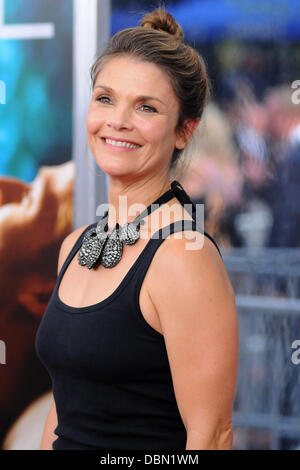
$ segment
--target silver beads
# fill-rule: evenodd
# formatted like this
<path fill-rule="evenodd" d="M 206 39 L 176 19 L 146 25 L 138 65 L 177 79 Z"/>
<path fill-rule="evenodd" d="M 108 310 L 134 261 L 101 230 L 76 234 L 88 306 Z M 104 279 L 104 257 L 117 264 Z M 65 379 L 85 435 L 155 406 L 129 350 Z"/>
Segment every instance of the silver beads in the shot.
<path fill-rule="evenodd" d="M 136 241 L 139 237 L 139 228 L 134 224 L 126 222 L 121 229 L 120 236 L 122 243 L 127 245 L 135 243 Z"/>
<path fill-rule="evenodd" d="M 107 241 L 101 253 L 100 263 L 105 267 L 108 268 L 115 266 L 120 260 L 122 255 L 123 249 L 122 243 L 119 236 L 117 227 L 115 227 L 110 235 L 107 239 Z"/>
<path fill-rule="evenodd" d="M 121 228 L 118 223 L 110 235 L 107 230 L 106 217 L 97 224 L 96 228 L 93 228 L 87 231 L 83 238 L 82 245 L 78 254 L 78 261 L 81 266 L 87 266 L 89 270 L 99 262 L 106 268 L 110 268 L 116 265 L 121 259 L 123 251 L 123 244 L 129 245 L 135 243 L 139 237 L 139 226 L 141 222 L 137 225 L 134 223 L 125 223 Z"/>
<path fill-rule="evenodd" d="M 102 250 L 105 244 L 107 237 L 108 236 L 99 238 L 94 227 L 88 231 L 86 233 L 83 238 L 82 245 L 78 254 L 78 261 L 81 266 L 87 266 L 89 270 L 95 265 L 98 260 Z"/>

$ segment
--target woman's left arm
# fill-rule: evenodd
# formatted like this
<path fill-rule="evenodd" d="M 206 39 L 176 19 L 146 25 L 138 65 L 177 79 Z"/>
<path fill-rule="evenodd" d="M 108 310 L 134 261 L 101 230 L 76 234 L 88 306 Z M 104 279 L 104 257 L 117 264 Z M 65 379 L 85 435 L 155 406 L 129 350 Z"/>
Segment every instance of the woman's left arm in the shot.
<path fill-rule="evenodd" d="M 163 243 L 160 248 L 161 253 L 154 268 L 156 280 L 163 280 L 152 284 L 149 293 L 158 314 L 166 345 L 176 399 L 181 416 L 187 432 L 186 450 L 215 449 L 231 449 L 233 440 L 232 417 L 232 410 L 235 393 L 238 365 L 238 322 L 234 292 L 222 260 L 216 248 L 210 239 L 204 236 L 203 246 L 196 250 L 186 249 L 190 242 L 183 235 L 182 239 L 170 238 L 168 243 Z"/>

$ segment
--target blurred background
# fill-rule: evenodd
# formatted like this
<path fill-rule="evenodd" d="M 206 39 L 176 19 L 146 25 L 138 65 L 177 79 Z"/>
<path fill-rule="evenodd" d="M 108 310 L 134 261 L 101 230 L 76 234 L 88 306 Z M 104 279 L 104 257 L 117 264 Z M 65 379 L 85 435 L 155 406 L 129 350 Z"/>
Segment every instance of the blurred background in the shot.
<path fill-rule="evenodd" d="M 183 28 L 186 41 L 203 55 L 212 83 L 213 95 L 200 124 L 201 143 L 195 150 L 189 167 L 179 180 L 194 202 L 205 204 L 205 228 L 219 244 L 235 291 L 239 320 L 239 374 L 233 414 L 234 432 L 233 449 L 300 449 L 300 357 L 296 354 L 300 344 L 300 81 L 300 0 L 170 0 L 163 3 Z M 90 92 L 89 68 L 110 36 L 120 29 L 137 25 L 143 14 L 159 5 L 155 0 L 0 0 L 0 339 L 5 346 L 0 353 L 0 441 L 3 449 L 38 448 L 45 417 L 49 408 L 51 382 L 34 353 L 34 337 L 55 283 L 58 253 L 62 239 L 76 227 L 95 221 L 96 207 L 106 200 L 106 179 L 98 168 L 96 177 L 93 159 L 86 147 L 85 118 Z M 87 183 L 91 191 L 86 195 Z"/>

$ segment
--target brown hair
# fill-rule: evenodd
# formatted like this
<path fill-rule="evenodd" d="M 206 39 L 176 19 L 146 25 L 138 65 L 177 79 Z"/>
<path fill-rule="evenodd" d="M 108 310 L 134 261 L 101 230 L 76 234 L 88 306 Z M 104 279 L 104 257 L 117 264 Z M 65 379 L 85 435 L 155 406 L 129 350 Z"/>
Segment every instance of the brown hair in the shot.
<path fill-rule="evenodd" d="M 141 60 L 155 64 L 161 68 L 168 74 L 176 96 L 179 101 L 180 107 L 176 131 L 183 131 L 183 125 L 185 120 L 201 118 L 205 106 L 210 96 L 210 82 L 208 77 L 204 60 L 195 49 L 184 43 L 184 35 L 181 27 L 175 20 L 164 8 L 161 7 L 144 15 L 140 23 L 141 26 L 125 29 L 118 32 L 112 37 L 102 54 L 97 58 L 90 71 L 93 89 L 99 73 L 108 59 L 114 56 L 128 55 Z M 184 157 L 185 149 L 181 150 L 174 148 L 170 169 L 173 174 L 172 177 L 178 178 L 185 170 L 190 162 Z"/>

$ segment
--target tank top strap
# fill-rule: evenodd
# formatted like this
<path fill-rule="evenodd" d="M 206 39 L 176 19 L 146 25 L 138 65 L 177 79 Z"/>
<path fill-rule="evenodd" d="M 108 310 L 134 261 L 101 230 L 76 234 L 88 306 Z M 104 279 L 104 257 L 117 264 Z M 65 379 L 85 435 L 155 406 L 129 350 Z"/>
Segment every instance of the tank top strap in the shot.
<path fill-rule="evenodd" d="M 223 258 L 221 252 L 216 242 L 211 235 L 210 235 L 194 220 L 189 220 L 180 220 L 172 223 L 162 228 L 153 234 L 151 238 L 155 240 L 160 240 L 160 243 L 171 234 L 185 230 L 189 230 L 196 231 L 203 234 L 209 238 L 213 243 L 216 247 L 223 261 Z"/>
<path fill-rule="evenodd" d="M 195 230 L 203 234 L 209 238 L 213 242 L 217 249 L 223 262 L 223 257 L 217 244 L 213 238 L 205 231 L 198 226 L 195 220 L 181 220 L 172 223 L 162 228 L 153 234 L 148 243 L 138 264 L 136 271 L 136 277 L 137 281 L 136 286 L 136 298 L 138 298 L 139 292 L 145 276 L 155 252 L 164 240 L 166 238 L 170 235 L 176 232 L 179 232 L 183 230 Z"/>

